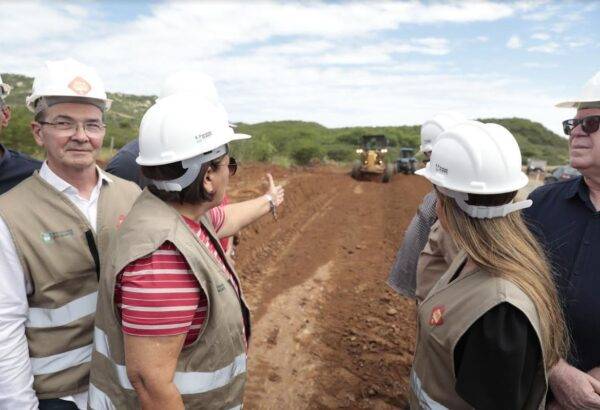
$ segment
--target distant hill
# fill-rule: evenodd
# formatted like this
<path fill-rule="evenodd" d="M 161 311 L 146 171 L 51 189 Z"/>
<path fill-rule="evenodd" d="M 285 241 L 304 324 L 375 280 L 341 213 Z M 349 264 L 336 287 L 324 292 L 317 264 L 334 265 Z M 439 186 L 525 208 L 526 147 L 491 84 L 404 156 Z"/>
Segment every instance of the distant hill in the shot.
<path fill-rule="evenodd" d="M 327 159 L 344 162 L 355 159 L 355 150 L 363 134 L 385 134 L 391 142 L 390 152 L 394 157 L 398 154 L 400 147 L 412 147 L 418 150 L 419 142 L 419 126 L 352 127 L 336 128 L 328 128 L 314 122 L 294 121 L 276 121 L 252 124 L 238 123 L 237 131 L 253 135 L 252 140 L 233 145 L 234 153 L 239 159 L 247 161 L 275 161 L 281 163 L 307 163 L 314 159 L 322 160 Z M 498 123 L 508 128 L 515 136 L 520 146 L 524 161 L 530 157 L 548 160 L 548 164 L 564 164 L 568 159 L 567 140 L 555 134 L 540 124 L 526 119 L 516 118 L 500 119 L 488 118 L 481 121 Z M 137 137 L 139 124 L 143 113 L 155 102 L 156 96 L 141 96 L 119 93 L 109 93 L 109 98 L 113 99 L 113 105 L 106 117 L 107 133 L 104 146 L 109 146 L 112 136 L 115 148 L 119 148 L 132 139 Z M 14 74 L 2 74 L 2 79 L 14 88 L 7 100 L 13 109 L 13 117 L 9 126 L 1 137 L 1 141 L 11 147 L 35 155 L 41 155 L 31 136 L 29 126 L 32 116 L 23 103 L 31 90 L 32 78 Z"/>

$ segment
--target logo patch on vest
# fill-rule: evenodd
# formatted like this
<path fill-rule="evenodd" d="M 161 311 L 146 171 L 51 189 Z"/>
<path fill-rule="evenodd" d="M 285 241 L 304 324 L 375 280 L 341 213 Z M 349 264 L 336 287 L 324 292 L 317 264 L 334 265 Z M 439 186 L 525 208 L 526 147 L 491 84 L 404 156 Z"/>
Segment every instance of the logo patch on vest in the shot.
<path fill-rule="evenodd" d="M 119 215 L 116 227 L 117 229 L 121 226 L 125 219 L 125 215 L 121 214 L 122 215 Z"/>
<path fill-rule="evenodd" d="M 53 241 L 58 238 L 70 236 L 73 236 L 74 233 L 72 229 L 67 230 L 58 232 L 44 232 L 41 234 L 41 238 L 44 243 L 49 243 Z"/>
<path fill-rule="evenodd" d="M 444 322 L 443 318 L 443 314 L 445 311 L 445 306 L 441 305 L 440 306 L 436 306 L 432 309 L 431 316 L 429 322 L 430 326 L 438 326 L 443 324 Z"/>
<path fill-rule="evenodd" d="M 217 292 L 220 293 L 225 290 L 225 285 L 223 283 L 219 283 L 218 285 L 217 283 Z"/>
<path fill-rule="evenodd" d="M 73 92 L 79 95 L 84 95 L 88 94 L 91 89 L 91 85 L 84 79 L 83 78 L 78 76 L 71 81 L 68 86 Z"/>

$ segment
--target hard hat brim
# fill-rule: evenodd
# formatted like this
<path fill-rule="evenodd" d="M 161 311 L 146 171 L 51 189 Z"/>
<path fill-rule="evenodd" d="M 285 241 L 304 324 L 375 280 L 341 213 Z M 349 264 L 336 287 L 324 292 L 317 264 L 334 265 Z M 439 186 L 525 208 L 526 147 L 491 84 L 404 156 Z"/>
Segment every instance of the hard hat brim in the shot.
<path fill-rule="evenodd" d="M 156 166 L 165 165 L 192 158 L 198 155 L 202 154 L 202 152 L 198 152 L 180 159 L 175 160 L 171 158 L 162 160 L 147 160 L 140 155 L 136 159 L 137 164 L 141 166 Z M 223 138 L 223 144 L 227 144 L 233 141 L 250 139 L 251 135 L 247 134 L 237 133 L 232 133 Z"/>
<path fill-rule="evenodd" d="M 567 101 L 561 102 L 556 104 L 555 107 L 560 108 L 579 108 L 577 107 L 581 104 L 590 103 L 600 102 L 600 99 L 579 99 L 581 100 L 571 101 Z"/>

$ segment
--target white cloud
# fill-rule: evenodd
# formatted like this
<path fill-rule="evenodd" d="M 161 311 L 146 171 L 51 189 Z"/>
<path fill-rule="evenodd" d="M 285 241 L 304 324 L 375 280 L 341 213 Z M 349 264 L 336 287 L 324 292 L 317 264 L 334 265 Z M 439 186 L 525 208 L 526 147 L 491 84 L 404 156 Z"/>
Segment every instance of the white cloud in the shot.
<path fill-rule="evenodd" d="M 549 20 L 560 13 L 562 8 L 561 4 L 551 4 L 547 1 L 540 1 L 542 2 L 537 2 L 536 6 L 531 9 L 531 12 L 523 14 L 522 17 L 525 20 L 540 22 Z"/>
<path fill-rule="evenodd" d="M 98 68 L 110 90 L 155 95 L 165 74 L 182 68 L 203 70 L 213 76 L 232 120 L 251 122 L 294 118 L 321 122 L 328 126 L 383 124 L 413 124 L 421 122 L 434 111 L 454 108 L 472 117 L 518 115 L 548 121 L 541 113 L 555 100 L 525 82 L 500 74 L 477 75 L 452 62 L 453 41 L 439 37 L 406 37 L 405 26 L 491 22 L 516 16 L 522 12 L 534 12 L 544 5 L 538 2 L 494 2 L 467 1 L 444 3 L 394 2 L 333 3 L 311 2 L 278 3 L 256 2 L 202 2 L 179 1 L 153 4 L 143 16 L 119 23 L 106 20 L 102 3 L 11 2 L 3 5 L 0 26 L 12 34 L 3 39 L 2 71 L 32 74 L 44 59 L 70 55 Z M 473 37 L 475 41 L 491 43 L 492 34 Z M 521 39 L 515 35 L 521 48 Z"/>
<path fill-rule="evenodd" d="M 536 33 L 534 33 L 531 37 L 532 39 L 544 41 L 548 40 L 550 37 L 550 35 L 546 33 L 540 32 Z"/>
<path fill-rule="evenodd" d="M 511 49 L 517 49 L 522 47 L 522 43 L 519 37 L 520 36 L 514 35 L 513 36 L 512 35 L 508 41 L 507 40 L 506 46 Z"/>
<path fill-rule="evenodd" d="M 560 48 L 559 44 L 555 42 L 549 42 L 541 45 L 529 47 L 527 50 L 533 52 L 538 52 L 550 54 L 553 54 L 558 52 Z"/>
<path fill-rule="evenodd" d="M 527 68 L 538 68 L 542 69 L 555 68 L 559 65 L 552 63 L 530 62 L 525 62 L 524 64 L 523 62 L 523 66 Z"/>
<path fill-rule="evenodd" d="M 567 46 L 571 48 L 577 48 L 592 44 L 592 41 L 588 39 L 584 39 L 586 40 L 577 40 L 569 41 L 567 42 Z"/>

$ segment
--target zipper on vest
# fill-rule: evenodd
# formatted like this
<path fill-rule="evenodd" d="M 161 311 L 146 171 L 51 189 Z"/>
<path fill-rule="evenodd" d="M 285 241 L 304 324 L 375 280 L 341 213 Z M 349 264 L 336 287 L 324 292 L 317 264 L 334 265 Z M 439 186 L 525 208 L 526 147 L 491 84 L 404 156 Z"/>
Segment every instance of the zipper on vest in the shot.
<path fill-rule="evenodd" d="M 85 233 L 87 244 L 92 256 L 94 261 L 96 274 L 98 280 L 99 282 L 100 270 L 100 265 L 99 256 L 96 244 L 92 230 L 88 229 Z"/>

